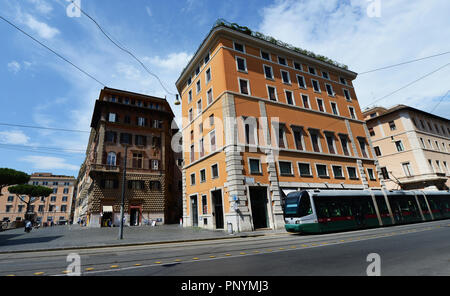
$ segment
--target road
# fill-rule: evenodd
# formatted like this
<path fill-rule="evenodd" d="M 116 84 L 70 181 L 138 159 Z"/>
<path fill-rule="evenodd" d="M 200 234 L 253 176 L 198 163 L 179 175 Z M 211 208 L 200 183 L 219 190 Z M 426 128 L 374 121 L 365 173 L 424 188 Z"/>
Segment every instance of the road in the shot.
<path fill-rule="evenodd" d="M 294 276 L 347 276 L 364 276 L 371 261 L 367 260 L 368 255 L 374 253 L 379 254 L 381 275 L 396 275 L 400 276 L 421 275 L 450 275 L 450 220 L 438 221 L 365 230 L 319 235 L 274 234 L 261 237 L 253 237 L 183 243 L 167 243 L 158 245 L 117 247 L 63 251 L 53 251 L 5 254 L 0 254 L 0 276 L 42 275 L 47 276 L 53 275 L 60 276 L 66 275 L 69 263 L 66 258 L 70 252 L 80 255 L 81 275 L 96 276 L 283 276 L 287 275 Z"/>

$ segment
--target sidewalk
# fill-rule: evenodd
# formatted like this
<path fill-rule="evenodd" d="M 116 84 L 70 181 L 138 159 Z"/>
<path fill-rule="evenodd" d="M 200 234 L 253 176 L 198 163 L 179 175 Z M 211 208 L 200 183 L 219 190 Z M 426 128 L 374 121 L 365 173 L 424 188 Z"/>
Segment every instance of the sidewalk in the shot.
<path fill-rule="evenodd" d="M 177 225 L 162 225 L 153 227 L 149 226 L 129 227 L 124 227 L 123 241 L 118 239 L 119 233 L 119 227 L 105 228 L 91 228 L 81 227 L 76 224 L 69 226 L 58 226 L 34 229 L 29 233 L 25 233 L 23 228 L 0 232 L 0 253 L 8 253 L 30 251 L 59 250 L 77 248 L 86 248 L 128 245 L 153 244 L 160 243 L 194 241 L 217 239 L 224 239 L 251 236 L 258 236 L 287 233 L 284 229 L 278 230 L 263 230 L 230 234 L 224 231 L 214 231 L 198 228 L 188 227 L 184 228 Z"/>

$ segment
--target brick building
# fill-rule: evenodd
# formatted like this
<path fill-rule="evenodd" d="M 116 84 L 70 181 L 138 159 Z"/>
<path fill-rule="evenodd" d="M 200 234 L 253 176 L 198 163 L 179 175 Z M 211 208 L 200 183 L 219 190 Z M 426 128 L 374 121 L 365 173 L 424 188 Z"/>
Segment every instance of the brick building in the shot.
<path fill-rule="evenodd" d="M 42 224 L 51 224 L 52 220 L 56 224 L 67 224 L 71 221 L 72 203 L 74 195 L 75 178 L 71 176 L 54 175 L 50 173 L 33 173 L 30 178 L 29 184 L 34 185 L 46 186 L 54 190 L 52 194 L 45 198 L 40 198 L 31 204 L 31 212 L 37 213 L 37 218 L 36 222 Z M 26 203 L 23 202 L 14 194 L 9 193 L 8 187 L 2 188 L 2 195 L 0 198 L 0 221 L 20 221 L 24 220 L 26 209 Z"/>
<path fill-rule="evenodd" d="M 120 213 L 124 159 L 127 158 L 125 192 L 125 216 L 127 225 L 140 225 L 146 221 L 156 220 L 160 223 L 167 223 L 178 222 L 176 205 L 180 195 L 176 193 L 178 184 L 175 174 L 176 160 L 171 145 L 172 137 L 178 128 L 172 128 L 172 122 L 174 115 L 167 101 L 163 98 L 154 97 L 105 87 L 100 93 L 99 99 L 96 101 L 91 123 L 91 133 L 87 147 L 86 158 L 81 167 L 77 180 L 77 197 L 74 217 L 75 223 L 80 219 L 86 221 L 87 225 L 93 227 L 106 226 L 110 220 L 113 225 L 120 225 Z"/>
<path fill-rule="evenodd" d="M 246 231 L 261 228 L 284 228 L 282 207 L 284 198 L 290 191 L 302 189 L 350 189 L 381 188 L 383 184 L 379 177 L 379 169 L 352 82 L 358 75 L 344 66 L 291 47 L 259 33 L 252 32 L 247 28 L 219 22 L 209 33 L 175 83 L 181 96 L 183 123 L 182 127 L 184 156 L 183 179 L 183 215 L 184 225 L 226 230 L 230 226 L 235 231 Z"/>

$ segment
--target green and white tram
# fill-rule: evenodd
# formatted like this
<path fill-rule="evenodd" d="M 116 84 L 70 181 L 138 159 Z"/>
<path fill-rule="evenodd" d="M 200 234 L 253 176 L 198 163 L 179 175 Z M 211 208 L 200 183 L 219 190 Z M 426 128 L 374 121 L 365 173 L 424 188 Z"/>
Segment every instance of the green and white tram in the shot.
<path fill-rule="evenodd" d="M 307 190 L 288 193 L 284 207 L 285 227 L 288 232 L 301 233 L 319 233 L 385 226 L 397 224 L 404 224 L 450 218 L 450 191 L 391 191 L 347 190 Z"/>

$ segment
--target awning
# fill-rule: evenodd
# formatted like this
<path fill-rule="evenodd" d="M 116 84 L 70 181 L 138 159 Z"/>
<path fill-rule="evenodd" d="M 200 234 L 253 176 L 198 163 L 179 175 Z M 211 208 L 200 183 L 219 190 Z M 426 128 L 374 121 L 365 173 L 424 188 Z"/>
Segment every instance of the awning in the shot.
<path fill-rule="evenodd" d="M 299 191 L 295 188 L 281 188 L 281 189 L 286 196 L 289 194 L 289 193 Z"/>
<path fill-rule="evenodd" d="M 103 213 L 109 212 L 113 212 L 113 207 L 111 206 L 103 206 Z"/>

